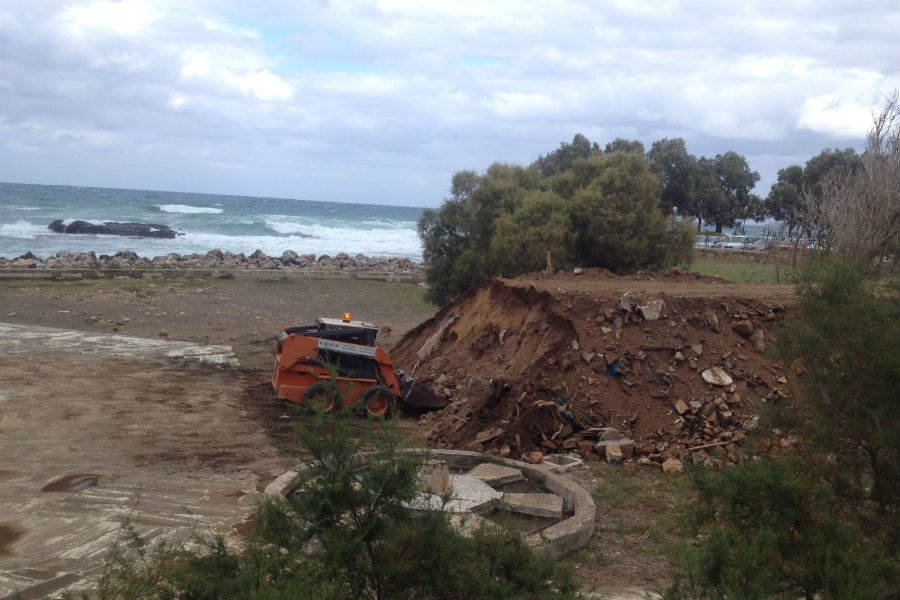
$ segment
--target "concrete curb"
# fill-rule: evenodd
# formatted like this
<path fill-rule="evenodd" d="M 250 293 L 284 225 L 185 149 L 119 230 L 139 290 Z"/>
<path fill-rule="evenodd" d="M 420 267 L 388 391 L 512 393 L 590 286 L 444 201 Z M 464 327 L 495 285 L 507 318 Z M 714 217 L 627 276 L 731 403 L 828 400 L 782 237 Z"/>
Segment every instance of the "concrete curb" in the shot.
<path fill-rule="evenodd" d="M 541 485 L 549 491 L 561 497 L 563 501 L 563 510 L 574 512 L 572 516 L 525 538 L 529 545 L 553 558 L 558 558 L 586 546 L 593 535 L 596 512 L 596 506 L 590 494 L 578 484 L 554 472 L 555 465 L 531 464 L 470 451 L 443 449 L 408 449 L 407 452 L 445 460 L 448 464 L 455 467 L 472 468 L 483 462 L 493 462 L 520 469 L 526 478 Z M 307 467 L 305 463 L 296 470 L 287 471 L 265 487 L 264 494 L 285 497 L 292 489 L 297 476 Z M 364 462 L 371 459 L 371 454 L 360 455 Z"/>

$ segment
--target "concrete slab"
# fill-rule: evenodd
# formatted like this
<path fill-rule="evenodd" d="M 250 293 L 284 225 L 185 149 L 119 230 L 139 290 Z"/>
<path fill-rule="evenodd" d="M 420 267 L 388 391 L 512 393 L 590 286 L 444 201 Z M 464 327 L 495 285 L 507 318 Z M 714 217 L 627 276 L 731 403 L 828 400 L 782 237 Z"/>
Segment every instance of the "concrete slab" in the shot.
<path fill-rule="evenodd" d="M 495 503 L 503 497 L 503 493 L 495 490 L 480 479 L 468 475 L 450 474 L 451 499 L 444 505 L 440 496 L 423 492 L 413 501 L 412 506 L 417 509 L 424 510 L 437 510 L 443 508 L 446 512 L 457 513 L 472 512 L 483 508 L 490 504 Z"/>
<path fill-rule="evenodd" d="M 172 358 L 231 367 L 240 365 L 230 346 L 220 345 L 207 345 L 164 339 L 145 338 L 27 325 L 0 323 L 0 355 L 30 354 L 35 356 L 57 353 L 67 353 L 131 359 L 149 359 Z"/>
<path fill-rule="evenodd" d="M 469 476 L 477 478 L 492 486 L 500 486 L 519 481 L 523 481 L 524 477 L 521 470 L 505 466 L 492 463 L 483 463 L 478 465 L 467 473 Z"/>
<path fill-rule="evenodd" d="M 574 467 L 583 464 L 583 460 L 575 456 L 562 455 L 558 454 L 545 456 L 542 462 L 555 472 L 562 474 Z"/>
<path fill-rule="evenodd" d="M 502 508 L 512 512 L 550 518 L 561 518 L 563 514 L 563 501 L 561 497 L 554 494 L 540 493 L 505 493 L 501 501 Z"/>
<path fill-rule="evenodd" d="M 241 403 L 241 391 L 253 381 L 231 369 L 196 369 L 172 360 L 230 365 L 238 363 L 227 347 L 0 323 L 0 538 L 0 597 L 58 597 L 61 589 L 90 589 L 111 542 L 121 533 L 121 524 L 128 519 L 148 544 L 198 531 L 214 531 L 230 538 L 254 508 L 257 489 L 292 462 L 280 454 Z"/>

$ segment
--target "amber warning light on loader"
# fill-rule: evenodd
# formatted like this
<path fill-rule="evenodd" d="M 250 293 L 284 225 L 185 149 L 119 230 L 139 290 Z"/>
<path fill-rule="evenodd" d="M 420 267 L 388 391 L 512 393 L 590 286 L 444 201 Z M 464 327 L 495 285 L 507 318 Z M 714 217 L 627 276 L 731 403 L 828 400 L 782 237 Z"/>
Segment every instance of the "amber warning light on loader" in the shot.
<path fill-rule="evenodd" d="M 351 318 L 351 313 L 347 312 L 343 313 L 343 321 L 346 322 L 350 322 Z"/>

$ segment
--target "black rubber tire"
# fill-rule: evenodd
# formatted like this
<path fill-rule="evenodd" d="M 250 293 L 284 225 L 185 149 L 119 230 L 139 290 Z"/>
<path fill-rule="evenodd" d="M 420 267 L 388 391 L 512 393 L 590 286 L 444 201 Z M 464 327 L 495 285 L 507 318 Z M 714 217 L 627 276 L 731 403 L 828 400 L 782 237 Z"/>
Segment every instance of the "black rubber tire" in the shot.
<path fill-rule="evenodd" d="M 329 383 L 328 384 L 318 381 L 309 386 L 303 395 L 303 405 L 316 412 L 321 413 L 327 413 L 331 412 L 337 408 L 340 402 L 338 393 L 333 389 L 333 385 Z"/>
<path fill-rule="evenodd" d="M 396 398 L 392 392 L 387 388 L 381 385 L 373 385 L 365 390 L 360 397 L 363 406 L 369 416 L 378 417 L 389 417 L 395 404 Z"/>

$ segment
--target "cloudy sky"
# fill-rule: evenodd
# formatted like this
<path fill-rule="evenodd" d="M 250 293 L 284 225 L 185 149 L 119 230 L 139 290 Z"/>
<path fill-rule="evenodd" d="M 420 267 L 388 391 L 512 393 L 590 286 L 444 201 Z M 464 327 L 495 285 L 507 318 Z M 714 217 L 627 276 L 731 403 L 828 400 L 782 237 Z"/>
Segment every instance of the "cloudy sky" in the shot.
<path fill-rule="evenodd" d="M 733 150 L 743 154 L 763 178 L 755 191 L 765 196 L 780 167 L 804 162 L 824 148 L 861 147 L 872 114 L 900 84 L 900 4 L 895 0 L 827 1 L 454 0 L 306 1 L 300 0 L 0 0 L 0 181 L 186 191 L 436 207 L 447 194 L 452 174 L 461 169 L 483 170 L 494 161 L 527 164 L 581 132 L 602 146 L 616 137 L 641 140 L 646 146 L 663 137 L 683 137 L 691 154 L 711 156 Z"/>

